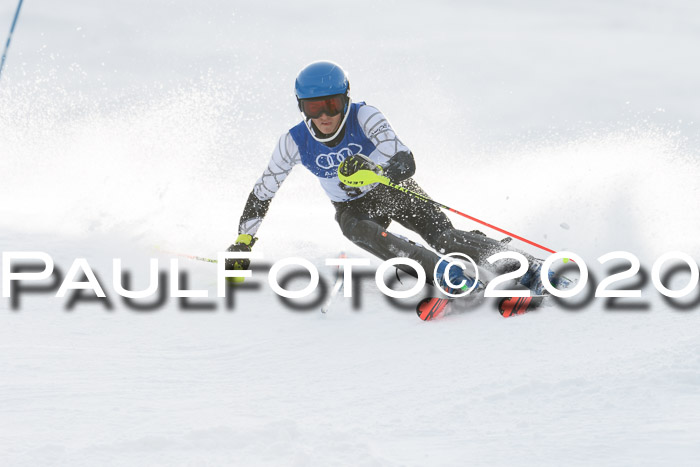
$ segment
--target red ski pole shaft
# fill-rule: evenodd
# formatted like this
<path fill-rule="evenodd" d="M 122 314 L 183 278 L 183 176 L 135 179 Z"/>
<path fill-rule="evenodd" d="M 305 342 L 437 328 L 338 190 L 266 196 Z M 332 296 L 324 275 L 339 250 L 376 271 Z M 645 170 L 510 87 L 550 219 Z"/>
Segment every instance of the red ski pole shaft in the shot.
<path fill-rule="evenodd" d="M 398 184 L 393 183 L 383 176 L 381 179 L 381 183 L 396 189 L 409 195 L 420 199 L 457 214 L 485 226 L 517 239 L 531 245 L 550 253 L 556 253 L 555 251 L 537 243 L 488 223 L 438 202 L 420 194 L 397 185 Z"/>

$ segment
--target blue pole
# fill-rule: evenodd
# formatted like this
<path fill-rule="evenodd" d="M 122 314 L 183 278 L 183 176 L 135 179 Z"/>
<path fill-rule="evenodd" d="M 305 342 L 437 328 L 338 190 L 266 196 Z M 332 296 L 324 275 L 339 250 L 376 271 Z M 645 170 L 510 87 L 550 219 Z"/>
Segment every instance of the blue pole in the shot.
<path fill-rule="evenodd" d="M 19 0 L 18 6 L 11 27 L 7 40 L 2 56 L 0 63 L 0 78 L 2 75 L 2 71 L 5 63 L 6 57 L 10 44 L 11 40 L 18 18 L 19 14 L 23 1 L 24 0 Z"/>

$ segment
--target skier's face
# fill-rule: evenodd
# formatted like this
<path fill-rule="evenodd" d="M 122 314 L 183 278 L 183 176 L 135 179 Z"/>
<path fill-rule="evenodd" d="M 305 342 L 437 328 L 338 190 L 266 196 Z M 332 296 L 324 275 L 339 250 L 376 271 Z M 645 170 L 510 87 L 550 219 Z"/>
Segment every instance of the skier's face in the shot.
<path fill-rule="evenodd" d="M 330 118 L 325 112 L 320 117 L 316 118 L 312 118 L 312 121 L 316 127 L 324 134 L 328 135 L 333 134 L 336 132 L 340 124 L 343 115 L 340 113 Z"/>

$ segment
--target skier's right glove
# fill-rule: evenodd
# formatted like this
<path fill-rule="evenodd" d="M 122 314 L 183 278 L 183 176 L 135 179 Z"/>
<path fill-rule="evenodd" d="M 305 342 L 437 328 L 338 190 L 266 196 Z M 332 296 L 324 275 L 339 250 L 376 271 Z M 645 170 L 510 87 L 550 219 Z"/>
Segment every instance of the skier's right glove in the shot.
<path fill-rule="evenodd" d="M 247 234 L 240 234 L 237 239 L 237 242 L 228 247 L 226 251 L 231 252 L 250 252 L 254 244 L 257 239 Z M 225 260 L 225 270 L 248 270 L 250 267 L 250 260 L 246 258 L 230 258 Z M 243 282 L 244 278 L 238 277 L 226 277 L 227 281 L 232 282 Z"/>
<path fill-rule="evenodd" d="M 361 154 L 355 154 L 344 159 L 338 168 L 338 176 L 341 182 L 346 185 L 355 186 L 363 186 L 375 183 L 386 183 L 390 180 L 384 175 L 382 167 L 378 165 L 366 156 Z"/>

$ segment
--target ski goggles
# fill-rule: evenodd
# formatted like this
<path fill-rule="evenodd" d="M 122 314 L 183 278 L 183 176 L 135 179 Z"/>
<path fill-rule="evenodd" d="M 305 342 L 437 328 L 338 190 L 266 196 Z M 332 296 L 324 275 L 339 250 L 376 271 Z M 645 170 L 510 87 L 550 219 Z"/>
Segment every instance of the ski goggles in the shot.
<path fill-rule="evenodd" d="M 330 117 L 334 117 L 343 111 L 345 106 L 345 95 L 334 95 L 318 99 L 300 100 L 300 108 L 306 117 L 314 119 L 319 117 L 324 113 Z"/>

